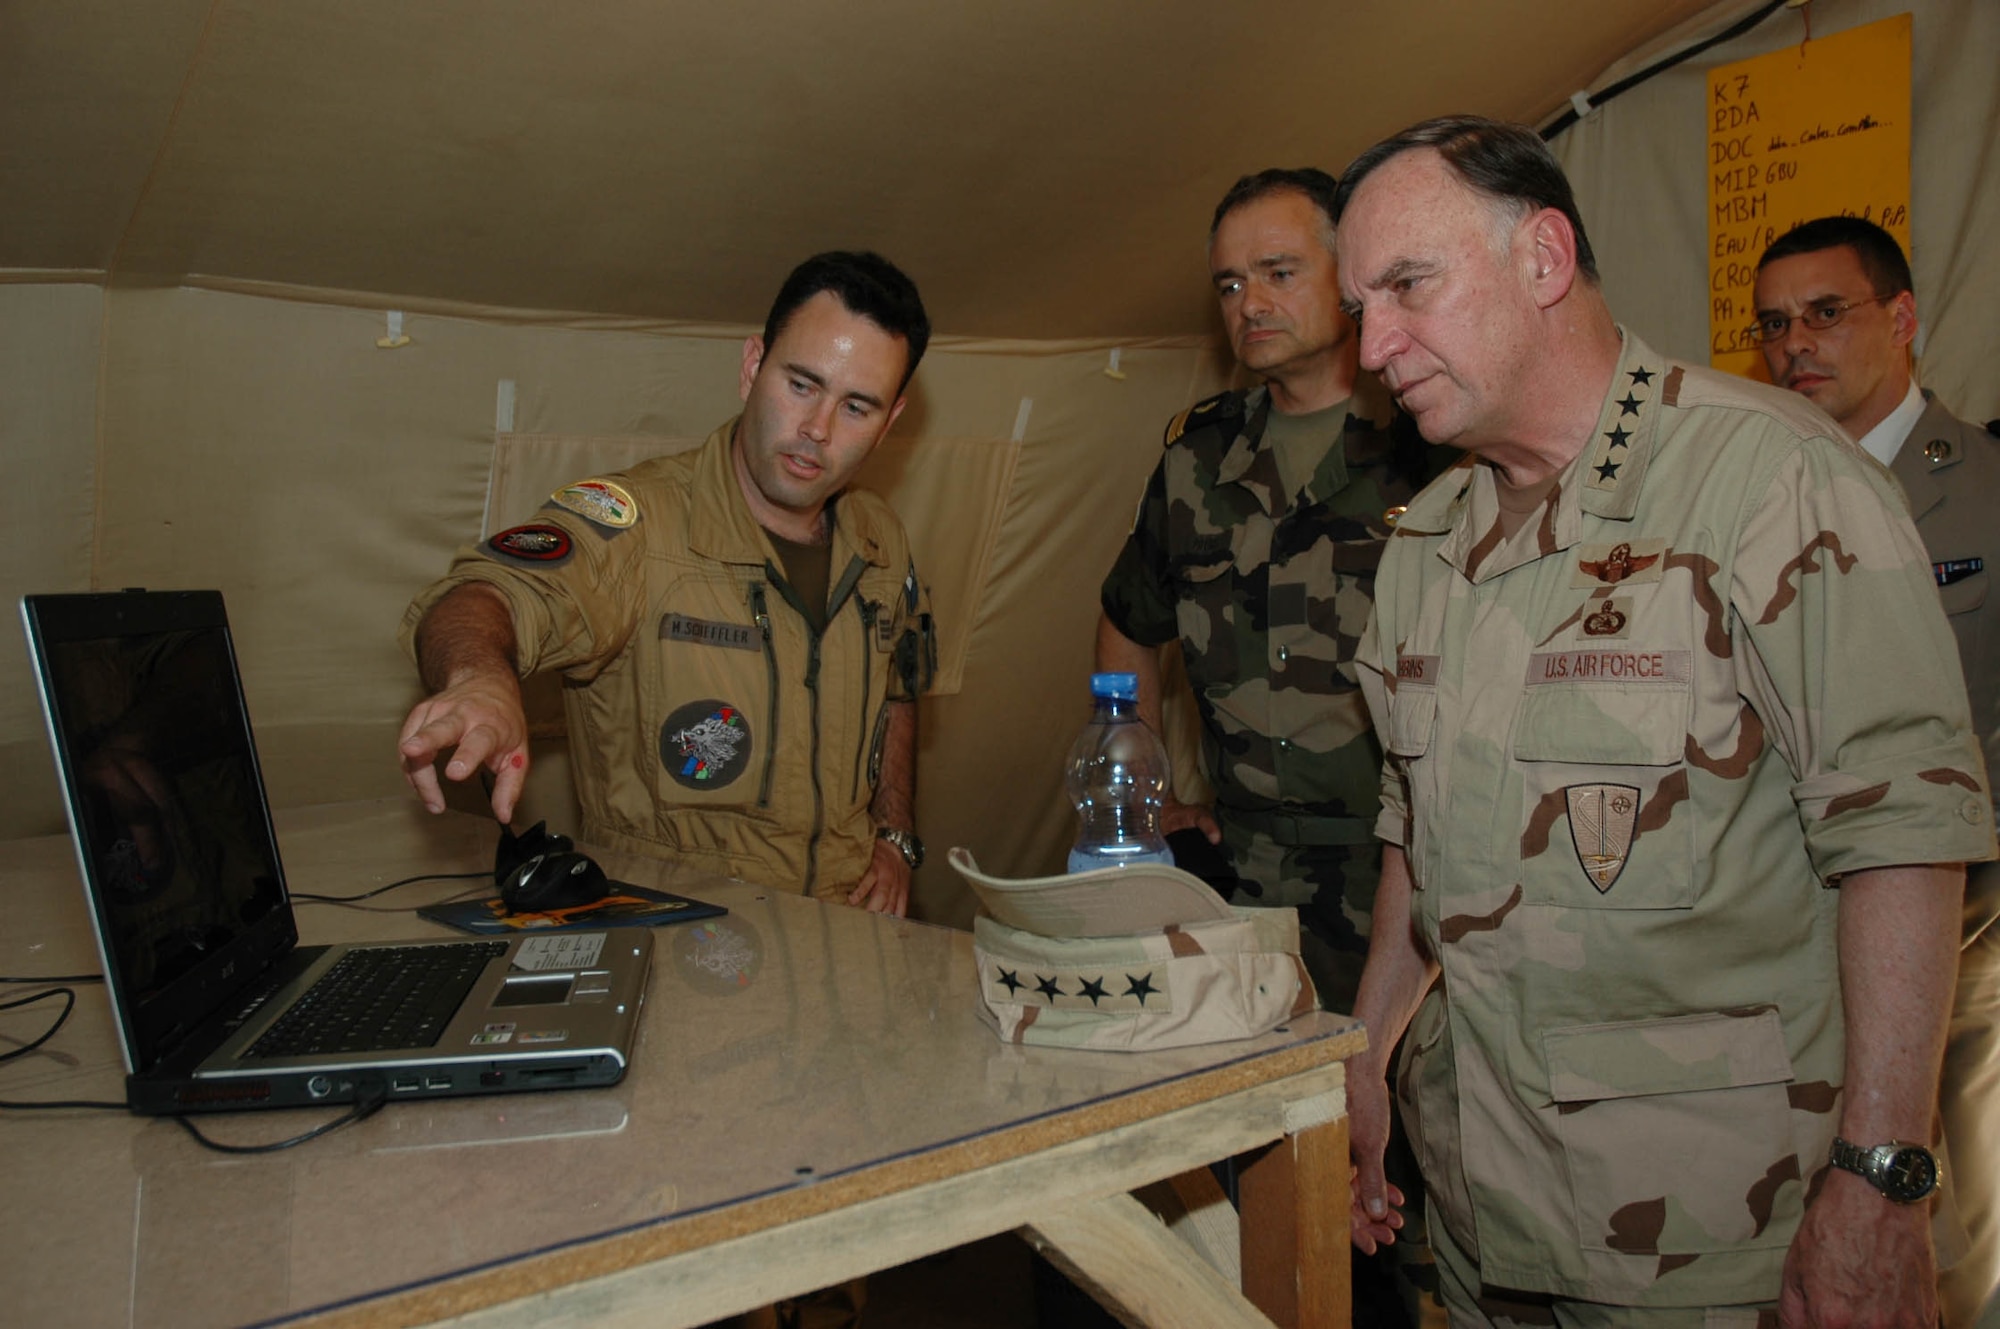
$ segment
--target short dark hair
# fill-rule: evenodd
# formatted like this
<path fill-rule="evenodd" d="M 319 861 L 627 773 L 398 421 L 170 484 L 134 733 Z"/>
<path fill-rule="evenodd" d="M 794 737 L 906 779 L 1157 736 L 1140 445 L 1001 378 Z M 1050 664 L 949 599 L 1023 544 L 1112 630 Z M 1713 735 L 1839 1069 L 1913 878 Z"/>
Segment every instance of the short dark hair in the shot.
<path fill-rule="evenodd" d="M 872 251 L 828 251 L 810 257 L 791 271 L 775 297 L 765 324 L 763 338 L 767 354 L 775 344 L 796 311 L 817 294 L 830 291 L 848 311 L 868 320 L 907 344 L 907 362 L 900 389 L 907 386 L 926 349 L 931 330 L 929 319 L 914 282 L 891 262 Z"/>
<path fill-rule="evenodd" d="M 1337 192 L 1332 216 L 1337 223 L 1361 182 L 1383 163 L 1404 152 L 1420 148 L 1436 149 L 1456 178 L 1479 194 L 1530 210 L 1553 208 L 1565 217 L 1575 233 L 1577 266 L 1593 285 L 1599 281 L 1596 261 L 1567 177 L 1539 135 L 1530 127 L 1473 116 L 1453 116 L 1431 119 L 1405 129 L 1365 150 L 1346 168 Z"/>
<path fill-rule="evenodd" d="M 1854 252 L 1877 297 L 1885 298 L 1913 291 L 1913 279 L 1906 255 L 1893 235 L 1875 223 L 1858 217 L 1827 216 L 1800 223 L 1765 249 L 1758 262 L 1758 272 L 1775 260 L 1846 246 Z"/>
<path fill-rule="evenodd" d="M 1209 235 L 1213 239 L 1225 217 L 1238 208 L 1258 199 L 1282 192 L 1292 192 L 1304 195 L 1322 213 L 1330 234 L 1335 216 L 1334 200 L 1338 182 L 1332 175 L 1316 167 L 1271 168 L 1239 178 L 1223 197 L 1213 213 Z"/>

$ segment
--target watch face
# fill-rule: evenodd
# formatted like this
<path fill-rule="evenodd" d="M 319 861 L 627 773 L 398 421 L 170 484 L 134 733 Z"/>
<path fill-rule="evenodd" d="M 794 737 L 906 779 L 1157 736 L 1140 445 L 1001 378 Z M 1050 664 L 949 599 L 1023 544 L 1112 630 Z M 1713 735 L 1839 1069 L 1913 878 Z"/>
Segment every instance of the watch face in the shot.
<path fill-rule="evenodd" d="M 1937 1163 L 1930 1151 L 1920 1146 L 1908 1145 L 1894 1149 L 1881 1172 L 1880 1184 L 1885 1195 L 1901 1203 L 1910 1203 L 1927 1197 L 1936 1186 L 1938 1175 Z"/>

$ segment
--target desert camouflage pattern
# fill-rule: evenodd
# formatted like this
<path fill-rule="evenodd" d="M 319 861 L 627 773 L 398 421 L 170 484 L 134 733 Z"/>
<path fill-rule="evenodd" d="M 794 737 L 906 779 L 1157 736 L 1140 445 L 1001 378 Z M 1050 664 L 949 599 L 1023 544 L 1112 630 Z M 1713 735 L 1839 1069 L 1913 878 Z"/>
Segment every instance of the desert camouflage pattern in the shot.
<path fill-rule="evenodd" d="M 1388 754 L 1378 832 L 1407 851 L 1415 884 L 1413 917 L 1443 976 L 1412 1022 L 1396 1085 L 1439 1223 L 1493 1285 L 1621 1305 L 1749 1305 L 1776 1297 L 1782 1260 L 1833 1134 L 1842 1085 L 1844 1040 L 1835 933 L 1841 874 L 1875 866 L 1987 859 L 1995 850 L 1985 771 L 1969 727 L 1963 682 L 1925 556 L 1890 478 L 1803 398 L 1666 360 L 1629 335 L 1593 436 L 1534 519 L 1503 539 L 1491 468 L 1466 461 L 1428 488 L 1403 517 L 1383 564 L 1360 674 Z"/>
<path fill-rule="evenodd" d="M 510 557 L 501 538 L 460 549 L 449 572 L 408 607 L 401 636 L 409 651 L 422 613 L 451 587 L 476 580 L 499 591 L 511 606 L 520 672 L 559 671 L 584 838 L 600 846 L 680 858 L 710 871 L 826 898 L 845 898 L 873 860 L 874 825 L 868 809 L 880 774 L 888 701 L 913 698 L 930 680 L 935 650 L 928 603 L 899 521 L 883 500 L 860 490 L 841 494 L 834 511 L 827 627 L 816 637 L 741 494 L 729 462 L 734 420 L 716 430 L 699 450 L 651 460 L 609 480 L 637 511 L 628 527 L 605 526 L 552 500 L 526 529 L 560 531 L 568 550 L 546 560 Z M 541 537 L 553 552 L 564 548 L 556 536 Z"/>
<path fill-rule="evenodd" d="M 1439 1299 L 1453 1329 L 1780 1329 L 1776 1300 L 1713 1306 L 1645 1307 L 1579 1301 L 1483 1284 L 1477 1265 L 1453 1245 L 1448 1231 L 1438 1228 L 1434 1244 L 1439 1282 Z"/>
<path fill-rule="evenodd" d="M 1241 908 L 1234 919 L 1186 924 L 1142 935 L 1112 938 L 1050 938 L 1005 925 L 982 913 L 974 922 L 974 952 L 981 988 L 981 1014 L 1005 1042 L 1131 1052 L 1251 1037 L 1315 1008 L 1315 993 L 1300 957 L 1298 916 L 1290 909 Z"/>
<path fill-rule="evenodd" d="M 1329 1010 L 1350 1011 L 1364 958 L 1380 859 L 1369 825 L 1377 799 L 1381 760 L 1352 662 L 1369 614 L 1375 575 L 1395 509 L 1409 502 L 1419 484 L 1398 474 L 1386 404 L 1358 396 L 1346 404 L 1344 431 L 1301 493 L 1285 493 L 1273 450 L 1261 444 L 1271 402 L 1261 388 L 1206 399 L 1169 424 L 1166 449 L 1146 488 L 1131 535 L 1102 586 L 1101 601 L 1109 621 L 1134 642 L 1154 647 L 1179 638 L 1201 720 L 1203 758 L 1229 854 L 1242 884 L 1237 903 L 1296 907 L 1306 930 L 1306 957 Z"/>

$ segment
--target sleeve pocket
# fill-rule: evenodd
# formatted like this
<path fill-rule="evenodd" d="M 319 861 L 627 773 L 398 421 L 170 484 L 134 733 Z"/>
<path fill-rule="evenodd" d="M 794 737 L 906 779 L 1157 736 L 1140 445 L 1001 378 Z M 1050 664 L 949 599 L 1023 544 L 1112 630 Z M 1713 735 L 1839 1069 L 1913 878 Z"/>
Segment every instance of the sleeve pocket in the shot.
<path fill-rule="evenodd" d="M 1390 718 L 1387 746 L 1390 752 L 1400 757 L 1415 758 L 1425 755 L 1431 740 L 1436 714 L 1436 691 L 1434 687 L 1414 687 L 1406 684 L 1396 692 L 1390 703 Z"/>
<path fill-rule="evenodd" d="M 1777 1011 L 1769 1008 L 1738 1014 L 1715 1013 L 1548 1030 L 1541 1036 L 1554 1113 L 1568 1168 L 1577 1241 L 1584 1249 L 1667 1256 L 1786 1245 L 1803 1206 L 1803 1186 L 1791 1126 L 1788 1086 L 1793 1072 Z"/>

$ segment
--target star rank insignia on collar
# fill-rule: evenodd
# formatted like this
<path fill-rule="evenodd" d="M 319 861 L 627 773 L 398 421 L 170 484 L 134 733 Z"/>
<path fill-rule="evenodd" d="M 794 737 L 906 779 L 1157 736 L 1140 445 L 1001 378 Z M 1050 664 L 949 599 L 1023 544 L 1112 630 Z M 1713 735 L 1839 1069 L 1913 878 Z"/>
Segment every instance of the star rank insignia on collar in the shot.
<path fill-rule="evenodd" d="M 1632 459 L 1631 446 L 1640 425 L 1629 431 L 1622 422 L 1628 417 L 1644 421 L 1643 409 L 1652 399 L 1637 396 L 1637 388 L 1650 386 L 1656 371 L 1640 367 L 1625 372 L 1630 382 L 1624 396 L 1610 400 L 1618 409 L 1611 428 L 1601 433 L 1588 461 L 1585 488 L 1608 493 L 1619 488 L 1625 463 Z"/>
<path fill-rule="evenodd" d="M 1053 1004 L 1057 997 L 1064 995 L 1056 979 L 1052 976 L 1038 976 L 1034 986 L 1037 992 Z"/>
<path fill-rule="evenodd" d="M 1018 977 L 1017 972 L 1008 970 L 1004 968 L 998 968 L 998 982 L 1007 988 L 1010 994 L 1019 992 L 1024 985 Z"/>
<path fill-rule="evenodd" d="M 1152 981 L 1154 975 L 1150 972 L 1135 976 L 1126 974 L 1127 988 L 1121 995 L 1129 997 L 1137 997 L 1143 1007 L 1148 996 L 1156 995 L 1158 991 Z"/>
<path fill-rule="evenodd" d="M 1108 995 L 1104 986 L 1104 980 L 1101 976 L 1097 978 L 1083 980 L 1081 988 L 1076 995 L 1089 998 L 1094 1007 Z"/>

